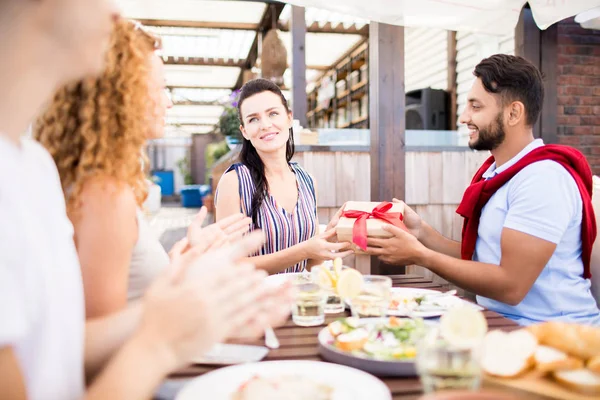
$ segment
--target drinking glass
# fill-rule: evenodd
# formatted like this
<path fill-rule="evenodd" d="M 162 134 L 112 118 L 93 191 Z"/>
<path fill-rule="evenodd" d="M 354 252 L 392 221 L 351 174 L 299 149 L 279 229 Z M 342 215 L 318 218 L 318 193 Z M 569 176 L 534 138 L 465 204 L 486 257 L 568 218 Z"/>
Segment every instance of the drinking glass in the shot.
<path fill-rule="evenodd" d="M 336 284 L 337 286 L 337 277 L 333 267 L 333 263 L 325 263 L 321 265 L 313 267 L 311 271 L 311 277 L 312 281 L 320 285 L 326 296 L 326 301 L 324 311 L 327 314 L 332 314 L 344 312 L 344 303 L 337 291 Z M 329 275 L 324 274 L 322 270 L 327 268 Z M 323 276 L 328 276 L 332 279 L 322 279 Z M 342 271 L 350 267 L 344 266 L 343 265 Z"/>
<path fill-rule="evenodd" d="M 349 301 L 351 301 L 352 315 L 360 317 L 385 317 L 388 309 L 391 297 L 392 279 L 386 276 L 370 275 L 365 275 L 363 278 L 363 284 L 360 293 Z"/>
<path fill-rule="evenodd" d="M 475 391 L 480 388 L 482 373 L 480 364 L 481 356 L 481 343 L 477 342 L 469 347 L 457 347 L 451 345 L 440 336 L 438 328 L 433 328 L 417 346 L 416 367 L 426 394 L 444 390 L 462 390 Z"/>
<path fill-rule="evenodd" d="M 294 291 L 294 302 L 292 305 L 292 319 L 295 324 L 301 326 L 317 326 L 323 324 L 325 320 L 325 315 L 324 310 L 326 299 L 326 294 L 317 283 L 312 282 L 306 278 L 302 277 L 293 281 Z"/>

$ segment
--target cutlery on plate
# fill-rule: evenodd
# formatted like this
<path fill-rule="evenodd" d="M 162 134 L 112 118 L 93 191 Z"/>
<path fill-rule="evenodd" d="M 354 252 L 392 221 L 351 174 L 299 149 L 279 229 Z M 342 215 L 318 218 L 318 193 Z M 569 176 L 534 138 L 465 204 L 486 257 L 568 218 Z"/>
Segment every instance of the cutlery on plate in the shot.
<path fill-rule="evenodd" d="M 269 327 L 265 329 L 265 344 L 268 348 L 273 349 L 277 349 L 281 346 L 276 335 L 271 327 Z"/>

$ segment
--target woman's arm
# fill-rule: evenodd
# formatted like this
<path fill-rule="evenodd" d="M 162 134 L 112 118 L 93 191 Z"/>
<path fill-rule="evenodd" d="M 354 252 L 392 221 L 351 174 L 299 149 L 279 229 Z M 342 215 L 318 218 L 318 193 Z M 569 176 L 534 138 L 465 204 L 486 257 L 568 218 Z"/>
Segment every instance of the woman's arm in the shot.
<path fill-rule="evenodd" d="M 85 184 L 81 196 L 81 206 L 76 214 L 70 215 L 75 231 L 75 240 L 82 271 L 86 308 L 86 318 L 100 317 L 124 309 L 127 304 L 128 279 L 132 252 L 138 237 L 138 229 L 136 216 L 137 204 L 132 190 L 127 186 L 106 178 L 95 178 Z"/>
<path fill-rule="evenodd" d="M 283 250 L 271 254 L 251 257 L 251 261 L 257 268 L 265 270 L 271 274 L 280 272 L 306 259 L 316 259 L 311 263 L 319 263 L 325 260 L 330 260 L 337 257 L 345 257 L 353 252 L 351 250 L 337 253 L 350 247 L 348 243 L 334 243 L 327 241 L 335 235 L 335 231 L 330 231 L 322 234 L 317 234 L 310 239 L 302 242 Z M 238 189 L 238 180 L 236 172 L 232 171 L 223 176 L 219 183 L 219 193 L 216 203 L 216 221 L 240 212 L 240 197 Z"/>

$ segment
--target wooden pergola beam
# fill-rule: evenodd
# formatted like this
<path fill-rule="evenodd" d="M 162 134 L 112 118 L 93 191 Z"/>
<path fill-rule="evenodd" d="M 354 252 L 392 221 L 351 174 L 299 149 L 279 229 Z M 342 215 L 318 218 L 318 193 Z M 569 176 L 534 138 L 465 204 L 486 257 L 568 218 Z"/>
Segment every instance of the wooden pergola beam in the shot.
<path fill-rule="evenodd" d="M 368 24 L 361 27 L 362 28 L 357 28 L 356 23 L 348 27 L 344 27 L 342 23 L 333 26 L 331 22 L 326 23 L 324 26 L 319 26 L 319 22 L 314 22 L 311 24 L 306 26 L 306 33 L 326 33 L 349 34 L 357 34 L 365 36 L 368 36 L 369 29 Z M 285 23 L 281 22 L 278 23 L 278 29 L 282 31 L 290 31 L 290 23 L 289 21 Z"/>
<path fill-rule="evenodd" d="M 205 21 L 183 20 L 174 20 L 152 19 L 138 19 L 137 21 L 146 26 L 161 27 L 199 28 L 214 29 L 239 30 L 254 31 L 258 29 L 258 24 L 252 23 L 227 22 L 225 21 Z"/>
<path fill-rule="evenodd" d="M 201 123 L 167 123 L 166 126 L 171 127 L 190 127 L 188 126 L 197 127 L 211 127 L 215 126 L 215 124 Z"/>
<path fill-rule="evenodd" d="M 159 19 L 138 19 L 139 22 L 146 26 L 157 27 L 199 28 L 212 29 L 235 30 L 255 31 L 259 30 L 260 24 L 219 21 L 170 20 Z M 364 36 L 368 36 L 368 24 L 359 28 L 354 24 L 348 27 L 344 27 L 341 23 L 334 26 L 329 22 L 323 26 L 319 26 L 319 22 L 314 22 L 310 25 L 307 25 L 307 33 L 327 33 L 350 34 L 359 34 Z M 290 21 L 282 22 L 278 21 L 277 26 L 279 30 L 287 32 L 290 31 Z"/>
<path fill-rule="evenodd" d="M 182 100 L 180 101 L 173 101 L 173 106 L 178 106 L 182 105 L 191 106 L 222 106 L 222 104 L 218 101 L 200 101 L 186 100 Z"/>
<path fill-rule="evenodd" d="M 197 85 L 199 86 L 191 85 L 169 85 L 168 84 L 167 89 L 171 90 L 174 89 L 218 89 L 229 90 L 233 89 L 231 87 L 223 86 L 203 86 Z"/>
<path fill-rule="evenodd" d="M 241 68 L 245 66 L 246 60 L 240 60 L 217 58 L 189 57 L 182 57 L 184 56 L 177 57 L 173 56 L 169 56 L 165 61 L 165 65 L 177 65 L 200 66 L 207 66 L 230 67 L 236 67 Z"/>

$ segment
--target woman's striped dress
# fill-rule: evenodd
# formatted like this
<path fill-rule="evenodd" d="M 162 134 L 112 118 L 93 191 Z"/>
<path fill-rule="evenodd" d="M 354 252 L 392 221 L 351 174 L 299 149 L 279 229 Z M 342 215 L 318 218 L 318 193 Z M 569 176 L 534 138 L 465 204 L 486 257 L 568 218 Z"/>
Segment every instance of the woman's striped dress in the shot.
<path fill-rule="evenodd" d="M 256 255 L 262 255 L 271 254 L 285 249 L 307 240 L 316 234 L 317 226 L 317 215 L 316 198 L 313 180 L 309 174 L 296 163 L 289 163 L 290 167 L 296 176 L 298 191 L 298 201 L 292 214 L 277 205 L 275 199 L 271 196 L 266 196 L 257 215 L 258 227 L 267 235 L 265 244 Z M 252 198 L 255 191 L 255 185 L 249 170 L 243 163 L 238 163 L 231 166 L 225 173 L 235 170 L 237 174 L 239 183 L 240 205 L 241 212 L 249 216 L 252 214 L 251 209 Z M 304 260 L 287 269 L 283 272 L 301 272 L 306 266 L 307 260 Z M 253 226 L 251 230 L 258 228 Z"/>

